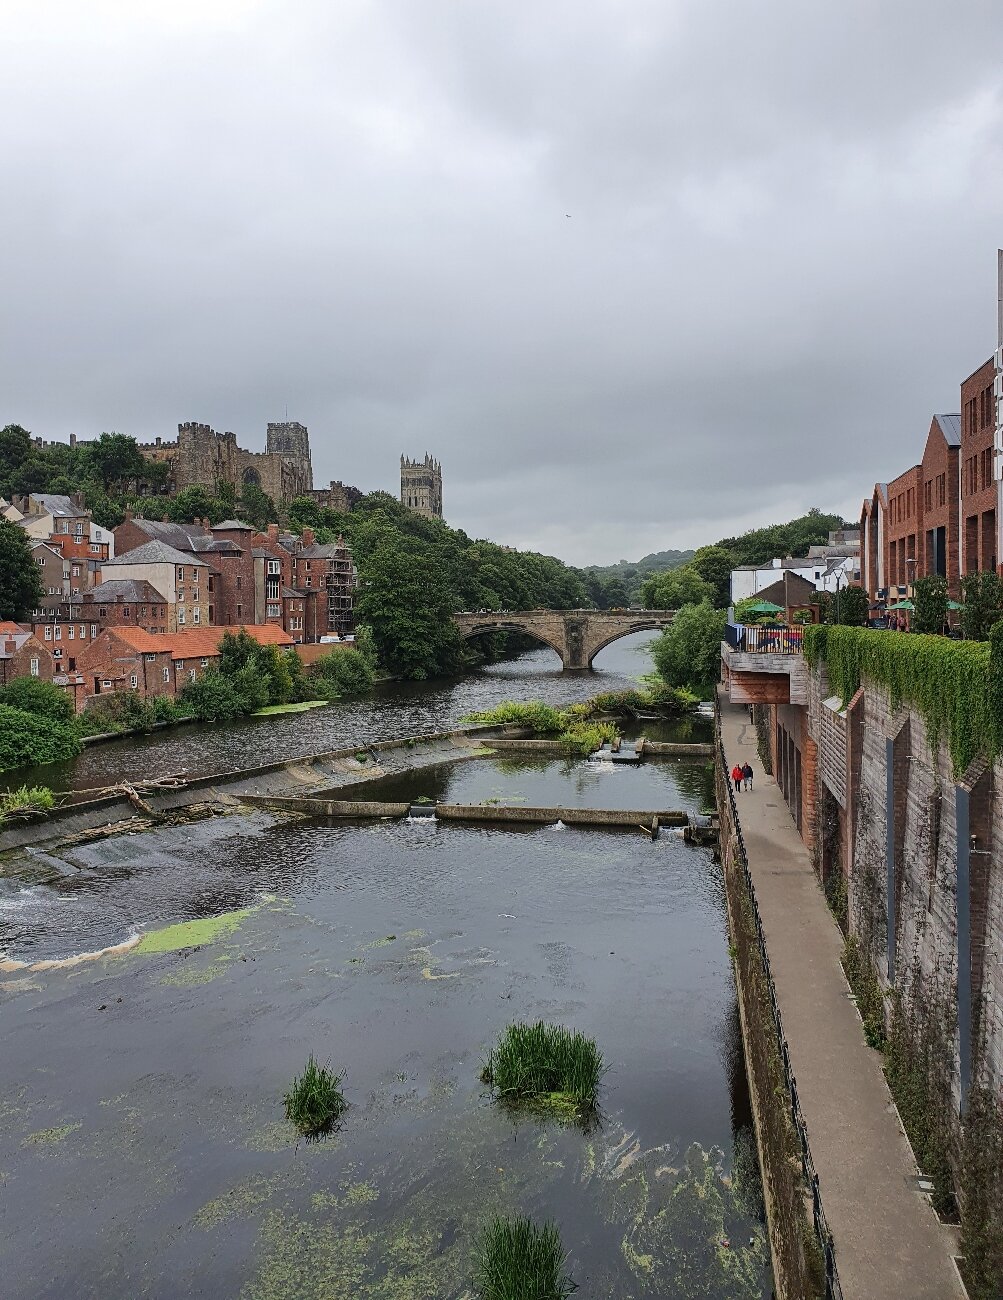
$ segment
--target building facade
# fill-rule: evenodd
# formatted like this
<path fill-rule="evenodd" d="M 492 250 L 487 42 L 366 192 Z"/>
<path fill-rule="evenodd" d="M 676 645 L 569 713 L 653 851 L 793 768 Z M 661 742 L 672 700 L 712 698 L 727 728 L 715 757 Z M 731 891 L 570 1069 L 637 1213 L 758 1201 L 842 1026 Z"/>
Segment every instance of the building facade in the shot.
<path fill-rule="evenodd" d="M 153 540 L 111 560 L 103 568 L 103 575 L 119 580 L 131 580 L 148 583 L 166 600 L 168 611 L 166 632 L 171 633 L 187 627 L 209 626 L 209 607 L 212 594 L 209 589 L 210 566 L 193 554 L 182 552 L 159 540 Z"/>
<path fill-rule="evenodd" d="M 238 493 L 248 486 L 260 487 L 277 505 L 286 504 L 297 496 L 309 493 L 313 486 L 308 429 L 297 422 L 270 423 L 267 427 L 265 451 L 255 452 L 239 447 L 234 432 L 218 433 L 208 425 L 189 422 L 179 424 L 177 440 L 139 444 L 139 449 L 148 459 L 166 465 L 168 470 L 168 491 L 173 494 L 189 486 L 199 486 L 213 494 L 222 483 Z"/>
<path fill-rule="evenodd" d="M 410 461 L 401 455 L 401 500 L 403 504 L 417 513 L 430 518 L 442 518 L 442 481 L 441 464 L 426 453 L 424 461 Z"/>

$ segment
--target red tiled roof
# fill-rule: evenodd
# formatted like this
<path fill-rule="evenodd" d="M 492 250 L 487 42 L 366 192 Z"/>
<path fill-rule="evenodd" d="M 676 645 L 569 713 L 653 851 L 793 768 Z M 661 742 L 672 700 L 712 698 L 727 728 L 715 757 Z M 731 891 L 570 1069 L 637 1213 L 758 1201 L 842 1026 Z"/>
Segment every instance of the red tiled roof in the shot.
<path fill-rule="evenodd" d="M 0 622 L 0 634 L 17 634 L 30 631 L 30 628 L 19 625 L 11 621 Z"/>
<path fill-rule="evenodd" d="M 110 634 L 117 636 L 134 649 L 146 653 L 170 651 L 172 659 L 205 658 L 218 655 L 220 642 L 226 633 L 236 634 L 242 629 L 238 626 L 215 626 L 191 628 L 173 633 L 155 635 L 136 627 L 118 627 L 107 629 Z M 262 645 L 292 646 L 294 639 L 280 627 L 271 625 L 252 625 L 243 627 L 250 637 Z"/>

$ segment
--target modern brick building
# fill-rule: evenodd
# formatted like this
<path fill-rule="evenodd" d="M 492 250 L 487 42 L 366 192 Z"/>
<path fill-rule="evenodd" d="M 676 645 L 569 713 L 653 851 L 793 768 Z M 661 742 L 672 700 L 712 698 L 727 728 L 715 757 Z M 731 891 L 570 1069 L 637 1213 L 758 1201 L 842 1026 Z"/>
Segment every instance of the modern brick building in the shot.
<path fill-rule="evenodd" d="M 933 416 L 921 463 L 922 495 L 921 511 L 922 523 L 922 537 L 917 556 L 917 576 L 942 576 L 947 578 L 952 595 L 957 594 L 959 569 L 959 475 L 961 440 L 961 420 L 958 414 L 942 414 Z"/>
<path fill-rule="evenodd" d="M 1000 485 L 994 473 L 994 441 L 996 418 L 993 388 L 995 370 L 994 359 L 990 358 L 961 384 L 961 566 L 964 573 L 997 570 L 1000 559 L 998 534 Z"/>

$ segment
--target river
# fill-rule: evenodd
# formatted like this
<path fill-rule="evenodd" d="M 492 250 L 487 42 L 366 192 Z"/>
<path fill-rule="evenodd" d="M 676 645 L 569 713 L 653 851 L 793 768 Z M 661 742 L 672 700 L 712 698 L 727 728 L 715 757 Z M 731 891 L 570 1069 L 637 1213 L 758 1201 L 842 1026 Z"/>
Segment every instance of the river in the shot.
<path fill-rule="evenodd" d="M 234 1297 L 249 1300 L 465 1300 L 470 1297 L 470 1253 L 482 1224 L 494 1213 L 526 1213 L 558 1223 L 581 1295 L 617 1298 L 669 1295 L 695 1300 L 763 1300 L 771 1288 L 720 872 L 711 851 L 686 845 L 680 835 L 551 826 L 498 829 L 421 820 L 338 826 L 241 813 L 6 861 L 0 871 L 0 946 L 13 961 L 0 977 L 4 1056 L 0 1165 L 4 1172 L 3 1296 L 18 1300 Z M 439 730 L 471 710 L 508 697 L 563 702 L 625 684 L 648 669 L 642 638 L 608 648 L 595 675 L 562 674 L 555 656 L 541 651 L 449 684 L 383 686 L 371 700 L 220 728 L 187 728 L 95 747 L 61 774 L 64 789 L 171 771 L 227 769 L 373 738 Z M 708 799 L 707 763 L 654 761 L 634 770 L 607 764 L 486 757 L 409 774 L 407 797 L 620 806 L 700 806 Z M 598 1122 L 584 1128 L 503 1110 L 479 1080 L 480 1062 L 507 1022 L 544 1018 L 594 1034 L 607 1060 Z M 283 1119 L 282 1095 L 310 1052 L 344 1070 L 349 1109 L 340 1132 L 321 1143 L 302 1143 Z M 139 948 L 51 969 L 31 964 L 106 947 L 143 933 Z"/>

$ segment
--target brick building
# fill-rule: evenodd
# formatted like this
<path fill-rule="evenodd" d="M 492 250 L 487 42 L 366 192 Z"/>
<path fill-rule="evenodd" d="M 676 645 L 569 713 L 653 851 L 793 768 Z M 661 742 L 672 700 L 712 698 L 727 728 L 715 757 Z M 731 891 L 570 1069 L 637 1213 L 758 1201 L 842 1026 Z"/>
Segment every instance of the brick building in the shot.
<path fill-rule="evenodd" d="M 52 682 L 55 670 L 53 659 L 46 647 L 27 629 L 8 620 L 0 624 L 0 687 L 20 677 L 29 676 Z"/>
<path fill-rule="evenodd" d="M 182 552 L 162 541 L 154 539 L 107 562 L 103 567 L 102 577 L 147 583 L 166 600 L 168 609 L 167 632 L 174 632 L 189 626 L 197 627 L 210 624 L 209 610 L 211 599 L 209 566 L 194 554 Z"/>
<path fill-rule="evenodd" d="M 167 633 L 169 626 L 169 605 L 165 597 L 146 580 L 127 578 L 102 582 L 92 591 L 86 592 L 32 620 L 32 628 L 36 636 L 48 643 L 69 672 L 75 671 L 77 654 L 106 628 L 121 626 L 137 626 L 155 635 Z"/>
<path fill-rule="evenodd" d="M 31 539 L 44 541 L 70 563 L 69 575 L 72 593 L 88 590 L 97 581 L 101 563 L 114 556 L 114 533 L 95 524 L 80 495 L 40 494 L 15 497 L 6 514 L 17 523 Z"/>
<path fill-rule="evenodd" d="M 901 595 L 905 596 L 907 586 L 916 575 L 916 567 L 918 563 L 917 538 L 922 539 L 923 475 L 922 466 L 917 464 L 888 483 L 887 537 L 886 542 L 886 568 L 889 590 L 901 588 Z"/>
<path fill-rule="evenodd" d="M 921 463 L 922 493 L 922 538 L 917 555 L 917 577 L 942 576 L 948 579 L 952 594 L 957 594 L 959 569 L 959 475 L 961 442 L 960 429 L 960 416 L 956 414 L 942 414 L 933 416 Z"/>
<path fill-rule="evenodd" d="M 994 473 L 995 408 L 993 390 L 995 367 L 992 357 L 961 383 L 961 564 L 963 573 L 996 570 L 1000 559 L 998 540 L 999 502 L 999 486 Z"/>
<path fill-rule="evenodd" d="M 84 680 L 83 706 L 94 698 L 123 690 L 136 690 L 145 698 L 161 695 L 175 696 L 210 667 L 218 666 L 220 643 L 224 634 L 240 631 L 238 627 L 217 627 L 193 628 L 165 635 L 152 635 L 141 628 L 120 626 L 105 630 L 90 644 L 79 658 L 79 672 Z M 292 638 L 280 628 L 250 626 L 244 630 L 261 645 L 292 646 Z"/>
<path fill-rule="evenodd" d="M 887 535 L 888 525 L 888 483 L 876 483 L 871 496 L 863 502 L 860 523 L 861 551 L 861 584 L 867 591 L 872 603 L 877 601 L 886 593 L 889 582 L 888 573 Z"/>

